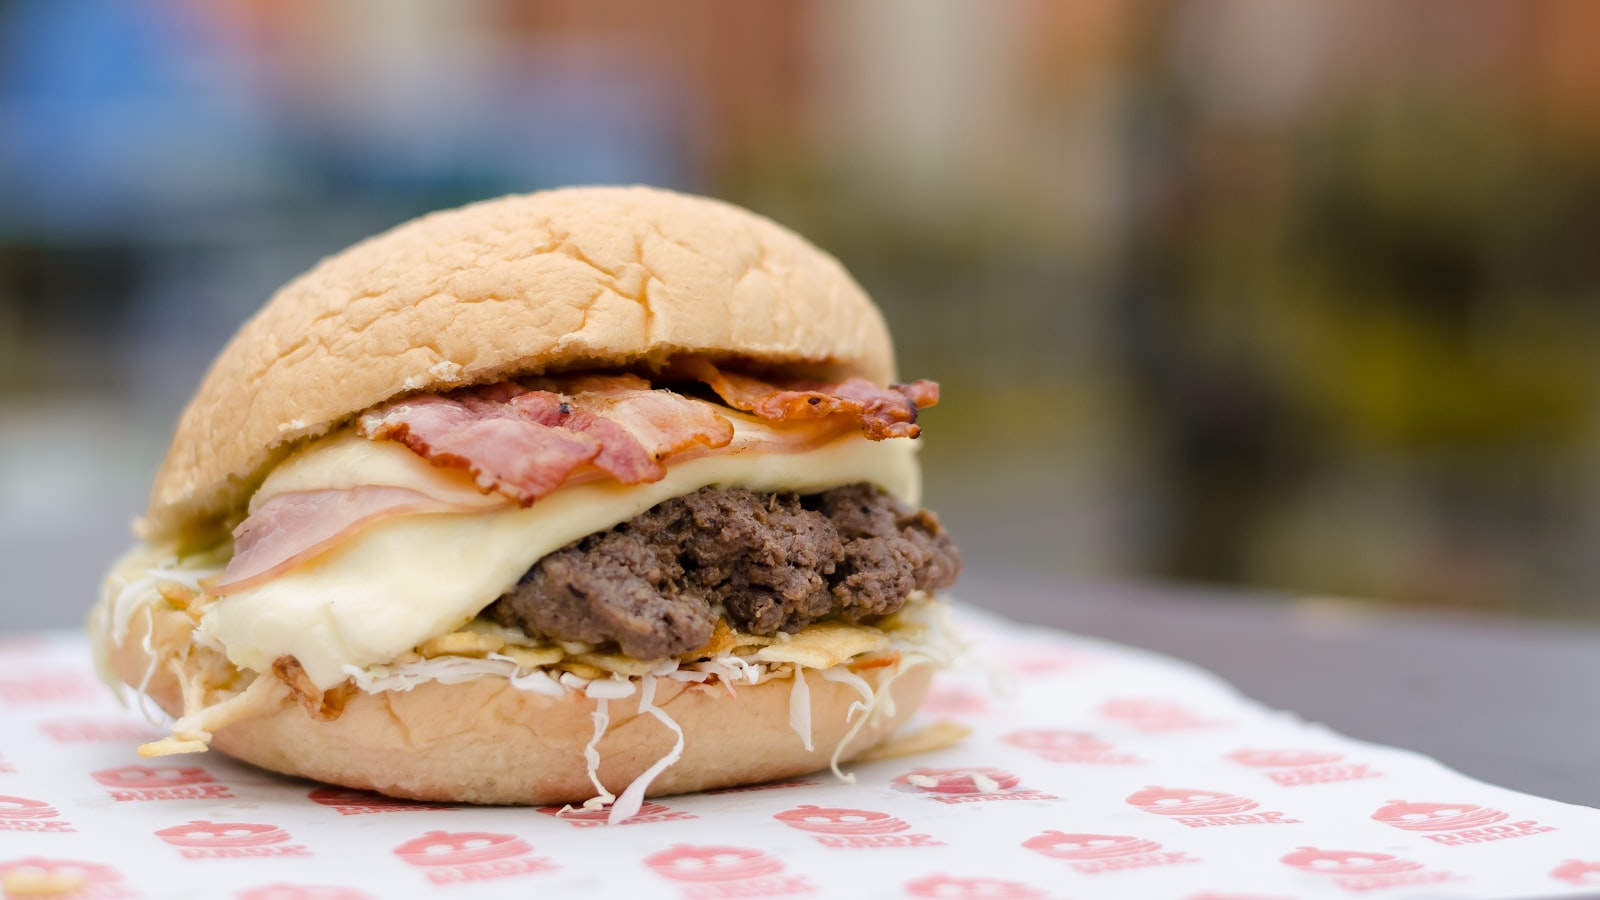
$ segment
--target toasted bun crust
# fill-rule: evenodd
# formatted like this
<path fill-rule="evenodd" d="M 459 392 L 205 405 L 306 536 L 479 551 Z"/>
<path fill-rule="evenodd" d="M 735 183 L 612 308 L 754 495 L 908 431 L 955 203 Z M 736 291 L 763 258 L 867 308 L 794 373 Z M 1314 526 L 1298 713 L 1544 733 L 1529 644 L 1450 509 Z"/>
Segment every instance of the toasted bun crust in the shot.
<path fill-rule="evenodd" d="M 602 366 L 659 364 L 676 354 L 690 353 L 807 370 L 832 377 L 862 376 L 881 384 L 893 378 L 892 348 L 875 305 L 834 258 L 766 218 L 718 201 L 643 187 L 589 187 L 500 198 L 418 218 L 332 256 L 281 289 L 221 352 L 183 415 L 152 492 L 143 533 L 152 542 L 207 528 L 240 507 L 268 469 L 294 445 L 398 394 L 495 381 L 512 375 Z"/>
<path fill-rule="evenodd" d="M 488 677 L 457 684 L 425 683 L 407 692 L 352 694 L 336 721 L 316 721 L 292 700 L 284 700 L 273 712 L 224 727 L 215 733 L 210 746 L 236 758 L 281 773 L 417 800 L 528 805 L 580 803 L 596 794 L 586 772 L 584 750 L 592 735 L 596 701 L 574 693 L 556 699 L 516 689 L 504 677 Z M 804 670 L 811 697 L 814 749 L 808 752 L 789 723 L 790 678 L 729 690 L 724 686 L 658 680 L 655 701 L 684 731 L 682 758 L 650 783 L 648 797 L 780 779 L 823 769 L 848 730 L 847 708 L 861 696 L 845 685 L 823 679 L 816 670 Z M 652 715 L 640 713 L 638 695 L 609 702 L 610 727 L 599 744 L 601 780 L 615 795 L 672 749 L 676 736 Z M 154 647 L 182 641 L 191 625 L 183 612 L 171 609 L 151 616 L 135 616 L 130 633 L 119 647 L 100 634 L 111 670 L 126 684 L 140 685 L 151 662 L 142 645 L 150 622 L 157 630 Z M 920 704 L 933 672 L 933 665 L 909 666 L 889 687 L 893 704 L 869 721 L 844 749 L 841 760 L 851 759 L 887 738 Z M 168 658 L 161 659 L 145 692 L 172 716 L 182 713 L 182 690 Z M 196 646 L 182 665 L 215 665 L 221 658 Z"/>

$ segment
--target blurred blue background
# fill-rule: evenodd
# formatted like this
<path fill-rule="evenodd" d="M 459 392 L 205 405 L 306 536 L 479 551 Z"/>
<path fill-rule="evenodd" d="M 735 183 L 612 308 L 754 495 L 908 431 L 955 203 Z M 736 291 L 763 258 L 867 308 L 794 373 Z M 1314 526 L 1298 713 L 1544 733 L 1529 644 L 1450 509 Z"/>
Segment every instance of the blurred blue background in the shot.
<path fill-rule="evenodd" d="M 0 567 L 7 581 L 0 628 L 77 623 L 109 558 L 123 546 L 175 418 L 213 353 L 274 287 L 345 244 L 423 211 L 494 195 L 571 183 L 643 182 L 723 196 L 784 221 L 842 258 L 885 308 L 900 345 L 902 375 L 941 380 L 946 399 L 928 419 L 928 501 L 953 528 L 972 566 L 1096 578 L 1170 579 L 1569 618 L 1600 618 L 1600 64 L 1600 6 L 1583 0 L 1226 0 L 1214 2 L 583 0 L 338 0 L 0 0 Z"/>

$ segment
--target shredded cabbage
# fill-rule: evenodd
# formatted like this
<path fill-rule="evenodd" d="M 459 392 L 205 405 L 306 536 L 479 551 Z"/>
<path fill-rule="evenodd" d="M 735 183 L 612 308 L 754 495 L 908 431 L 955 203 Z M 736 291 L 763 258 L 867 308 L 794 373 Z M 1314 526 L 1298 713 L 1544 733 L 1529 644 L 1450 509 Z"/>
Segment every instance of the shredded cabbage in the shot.
<path fill-rule="evenodd" d="M 617 800 L 615 795 L 611 794 L 599 779 L 598 770 L 601 761 L 598 746 L 609 726 L 608 700 L 601 698 L 597 702 L 595 711 L 591 715 L 594 728 L 591 739 L 584 748 L 587 775 L 598 792 L 597 796 L 586 801 L 583 805 L 585 809 L 598 809 Z"/>
<path fill-rule="evenodd" d="M 789 703 L 789 725 L 801 737 L 805 750 L 809 752 L 814 751 L 809 687 L 801 665 L 793 664 L 793 683 L 791 687 Z"/>
<path fill-rule="evenodd" d="M 612 807 L 607 820 L 608 825 L 614 825 L 633 817 L 642 807 L 644 793 L 650 783 L 664 770 L 674 764 L 681 758 L 685 743 L 684 733 L 678 723 L 653 702 L 659 678 L 650 675 L 642 681 L 639 709 L 640 714 L 648 713 L 672 730 L 676 736 L 675 744 L 669 752 L 631 782 Z"/>

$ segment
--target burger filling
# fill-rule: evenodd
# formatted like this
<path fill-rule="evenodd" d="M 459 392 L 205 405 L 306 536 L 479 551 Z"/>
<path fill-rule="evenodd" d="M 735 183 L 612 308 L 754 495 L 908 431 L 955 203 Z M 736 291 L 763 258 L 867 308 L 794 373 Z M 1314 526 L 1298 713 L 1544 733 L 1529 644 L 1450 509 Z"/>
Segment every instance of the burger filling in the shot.
<path fill-rule="evenodd" d="M 631 373 L 534 379 L 405 398 L 368 412 L 355 424 L 313 442 L 279 464 L 255 492 L 231 542 L 209 553 L 178 558 L 154 545 L 131 554 L 111 577 L 96 624 L 118 645 L 137 639 L 150 659 L 140 690 L 162 664 L 182 683 L 184 711 L 169 738 L 141 750 L 153 754 L 202 750 L 215 730 L 294 698 L 315 718 L 337 718 L 350 691 L 407 691 L 420 684 L 502 676 L 518 689 L 552 696 L 578 691 L 597 701 L 596 740 L 604 732 L 606 701 L 638 696 L 638 708 L 676 727 L 652 702 L 656 679 L 734 685 L 792 678 L 790 725 L 811 749 L 810 707 L 803 668 L 861 693 L 850 734 L 874 716 L 896 675 L 912 665 L 949 661 L 956 649 L 929 595 L 956 580 L 957 551 L 932 515 L 917 508 L 916 411 L 937 401 L 937 387 L 927 382 L 878 388 L 857 378 L 834 384 L 763 380 L 690 359 L 673 363 L 670 390 Z M 618 806 L 624 816 L 656 772 L 676 759 L 681 745 L 633 783 Z"/>
<path fill-rule="evenodd" d="M 493 622 L 557 640 L 616 644 L 624 654 L 644 658 L 675 656 L 705 645 L 720 615 L 738 632 L 761 636 L 794 631 L 833 615 L 851 621 L 896 612 L 914 590 L 933 592 L 953 584 L 960 567 L 956 549 L 935 518 L 865 483 L 804 495 L 709 487 L 665 502 L 615 528 L 582 538 L 543 558 L 483 614 Z"/>

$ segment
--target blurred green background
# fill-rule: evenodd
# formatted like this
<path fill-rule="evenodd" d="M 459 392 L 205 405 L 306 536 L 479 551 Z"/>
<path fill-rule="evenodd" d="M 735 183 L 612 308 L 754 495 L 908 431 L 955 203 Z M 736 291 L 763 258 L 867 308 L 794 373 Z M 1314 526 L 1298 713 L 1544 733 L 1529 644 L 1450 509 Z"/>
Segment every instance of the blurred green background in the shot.
<path fill-rule="evenodd" d="M 721 196 L 781 219 L 839 256 L 883 305 L 899 340 L 902 375 L 941 380 L 946 400 L 928 418 L 927 491 L 976 567 L 1119 579 L 1170 579 L 1569 618 L 1600 619 L 1600 4 L 1583 0 L 1229 0 L 1222 2 L 795 0 L 457 0 L 0 0 L 0 569 L 11 586 L 0 601 L 0 628 L 76 624 L 136 514 L 175 417 L 212 354 L 273 287 L 353 240 L 434 207 L 567 183 L 644 182 Z"/>

